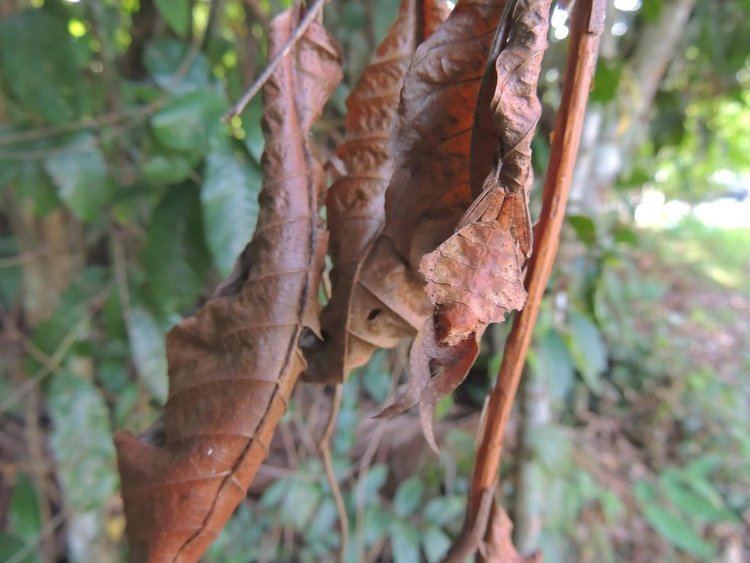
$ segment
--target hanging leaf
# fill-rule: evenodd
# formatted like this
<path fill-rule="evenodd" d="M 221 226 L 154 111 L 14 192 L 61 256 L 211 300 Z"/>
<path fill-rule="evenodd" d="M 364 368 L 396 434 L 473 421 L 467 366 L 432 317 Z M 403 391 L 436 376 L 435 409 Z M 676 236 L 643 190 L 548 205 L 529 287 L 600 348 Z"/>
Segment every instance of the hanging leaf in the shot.
<path fill-rule="evenodd" d="M 229 275 L 235 260 L 249 240 L 258 217 L 258 194 L 262 178 L 258 170 L 243 157 L 233 151 L 231 145 L 226 138 L 220 137 L 207 157 L 201 194 L 205 234 L 205 238 L 219 272 L 224 276 Z"/>
<path fill-rule="evenodd" d="M 159 560 L 197 561 L 245 496 L 245 492 L 267 452 L 273 430 L 286 409 L 293 386 L 306 365 L 297 344 L 304 330 L 317 330 L 318 305 L 315 299 L 327 241 L 318 219 L 319 195 L 325 175 L 311 150 L 310 129 L 341 77 L 338 49 L 321 25 L 313 22 L 264 87 L 266 148 L 263 158 L 265 173 L 257 229 L 240 259 L 235 273 L 195 316 L 180 323 L 168 334 L 169 393 L 162 431 L 139 439 L 126 432 L 116 435 L 130 550 L 134 560 L 154 561 Z M 282 13 L 271 23 L 270 54 L 278 53 L 301 19 L 300 7 Z"/>
<path fill-rule="evenodd" d="M 73 212 L 80 220 L 89 221 L 103 216 L 103 207 L 112 199 L 114 189 L 107 175 L 107 167 L 102 154 L 97 145 L 96 138 L 90 134 L 80 134 L 73 138 L 61 148 L 54 151 L 52 155 L 45 159 L 44 166 L 58 189 L 58 196 Z"/>
<path fill-rule="evenodd" d="M 429 197 L 424 186 L 417 206 L 433 205 L 429 211 L 410 209 L 418 217 L 424 216 L 412 238 L 403 235 L 406 227 L 398 227 L 414 196 L 411 190 L 423 185 L 412 176 L 409 190 L 388 190 L 386 233 L 395 232 L 397 248 L 402 251 L 408 242 L 412 262 L 419 260 L 419 269 L 426 279 L 426 292 L 435 306 L 434 313 L 421 328 L 422 351 L 410 354 L 410 377 L 414 380 L 384 413 L 393 416 L 419 402 L 421 423 L 428 442 L 436 450 L 430 422 L 434 405 L 463 381 L 478 352 L 478 341 L 489 323 L 503 321 L 509 311 L 522 309 L 525 303 L 524 268 L 531 251 L 531 225 L 527 199 L 534 179 L 531 164 L 531 141 L 541 110 L 536 88 L 547 41 L 550 0 L 520 0 L 508 5 L 492 57 L 476 101 L 476 116 L 471 147 L 471 166 L 465 166 L 462 173 L 448 175 L 453 180 L 464 179 L 444 195 L 450 203 L 441 207 L 440 192 Z M 461 151 L 434 162 L 432 154 L 421 161 L 422 169 L 448 174 L 442 167 Z M 491 170 L 485 170 L 489 162 L 487 144 L 497 137 L 495 159 Z M 428 379 L 431 369 L 443 366 L 436 377 Z M 466 198 L 482 190 L 470 206 Z M 480 189 L 476 179 L 488 173 Z M 458 211 L 464 214 L 456 224 L 454 220 Z M 409 99 L 406 82 L 403 97 Z M 458 140 L 450 138 L 450 148 Z M 444 232 L 447 226 L 454 234 Z M 496 132 L 487 124 L 494 123 Z M 471 133 L 466 129 L 466 142 Z"/>
<path fill-rule="evenodd" d="M 496 504 L 493 509 L 488 532 L 486 547 L 487 553 L 486 560 L 507 563 L 541 563 L 541 555 L 534 555 L 528 558 L 521 555 L 517 550 L 513 543 L 512 536 L 513 524 L 510 518 L 502 507 Z"/>
<path fill-rule="evenodd" d="M 419 281 L 390 253 L 382 254 L 382 245 L 372 252 L 372 259 L 378 261 L 378 277 L 387 277 L 394 283 L 394 292 L 379 299 L 373 297 L 367 290 L 368 279 L 360 279 L 361 260 L 382 228 L 385 220 L 384 195 L 394 169 L 390 146 L 390 134 L 395 122 L 403 79 L 415 48 L 434 27 L 441 15 L 433 0 L 403 0 L 397 17 L 347 101 L 346 140 L 337 151 L 346 168 L 346 174 L 332 185 L 327 194 L 327 214 L 331 240 L 330 252 L 334 264 L 331 273 L 332 296 L 321 316 L 322 333 L 326 341 L 305 352 L 311 365 L 305 375 L 307 380 L 319 382 L 340 382 L 355 368 L 366 363 L 377 347 L 393 347 L 400 338 L 408 337 L 414 329 L 389 311 L 386 303 L 400 310 L 403 299 L 413 294 L 420 295 Z M 405 284 L 411 285 L 411 292 L 405 296 L 396 293 Z M 420 317 L 428 312 L 423 306 Z"/>
<path fill-rule="evenodd" d="M 570 339 L 569 343 L 573 359 L 576 367 L 592 392 L 597 393 L 601 391 L 601 385 L 599 379 L 600 375 L 606 371 L 608 363 L 608 353 L 606 344 L 601 333 L 595 324 L 586 316 L 576 313 L 571 313 L 568 320 L 570 331 Z"/>

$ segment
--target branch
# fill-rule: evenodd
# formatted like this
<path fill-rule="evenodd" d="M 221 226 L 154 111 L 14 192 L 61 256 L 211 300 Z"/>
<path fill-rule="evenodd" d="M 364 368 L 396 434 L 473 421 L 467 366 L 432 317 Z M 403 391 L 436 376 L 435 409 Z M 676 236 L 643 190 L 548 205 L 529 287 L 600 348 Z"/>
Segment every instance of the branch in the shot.
<path fill-rule="evenodd" d="M 292 48 L 302 37 L 310 25 L 316 18 L 318 14 L 327 0 L 315 0 L 313 4 L 308 8 L 304 16 L 292 34 L 279 51 L 268 64 L 264 70 L 248 88 L 241 98 L 230 109 L 225 115 L 223 120 L 228 121 L 235 117 L 240 116 L 249 102 L 254 98 L 263 86 L 270 78 L 279 64 L 288 54 Z"/>
<path fill-rule="evenodd" d="M 330 446 L 330 441 L 334 431 L 340 408 L 343 392 L 343 385 L 338 383 L 335 387 L 334 397 L 330 408 L 329 417 L 324 431 L 318 443 L 318 450 L 321 456 L 324 466 L 326 475 L 336 507 L 338 513 L 339 525 L 341 539 L 339 547 L 339 559 L 342 563 L 345 560 L 348 544 L 349 533 L 348 518 L 345 502 L 334 471 Z"/>
<path fill-rule="evenodd" d="M 555 259 L 581 133 L 584 115 L 595 66 L 599 37 L 603 28 L 603 19 L 606 0 L 580 0 L 576 2 L 563 94 L 551 147 L 550 160 L 544 188 L 542 208 L 535 234 L 536 239 L 527 274 L 528 301 L 525 307 L 517 316 L 505 345 L 504 353 L 496 384 L 491 393 L 471 485 L 464 527 L 445 561 L 462 561 L 478 550 L 477 538 L 484 536 L 489 517 L 482 509 L 482 500 L 496 485 L 505 432 L 543 296 Z"/>

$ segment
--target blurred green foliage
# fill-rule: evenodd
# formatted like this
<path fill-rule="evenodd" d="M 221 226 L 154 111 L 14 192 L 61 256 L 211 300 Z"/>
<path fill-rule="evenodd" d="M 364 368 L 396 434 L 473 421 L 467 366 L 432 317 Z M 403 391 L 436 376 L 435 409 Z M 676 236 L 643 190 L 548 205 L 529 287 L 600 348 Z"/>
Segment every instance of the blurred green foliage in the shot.
<path fill-rule="evenodd" d="M 11 0 L 0 8 L 0 181 L 4 197 L 0 226 L 0 298 L 3 338 L 0 414 L 3 418 L 0 560 L 42 561 L 46 543 L 72 561 L 116 561 L 124 558 L 123 522 L 111 435 L 113 429 L 145 430 L 157 417 L 167 393 L 164 336 L 169 327 L 193 311 L 229 271 L 256 224 L 263 144 L 260 99 L 253 100 L 242 118 L 225 125 L 219 119 L 265 62 L 267 19 L 291 3 L 287 0 L 126 0 Z M 535 336 L 529 374 L 550 401 L 551 418 L 530 433 L 527 456 L 509 456 L 504 475 L 526 471 L 542 497 L 543 530 L 539 543 L 548 561 L 713 560 L 747 530 L 750 505 L 749 383 L 740 375 L 750 369 L 750 328 L 737 320 L 738 310 L 748 313 L 749 231 L 712 229 L 690 219 L 661 232 L 638 229 L 632 222 L 632 208 L 643 186 L 655 186 L 670 196 L 698 203 L 746 188 L 750 165 L 750 69 L 747 58 L 748 0 L 700 3 L 653 105 L 651 129 L 604 212 L 570 215 L 556 273 Z M 333 446 L 334 468 L 342 485 L 351 531 L 347 561 L 381 557 L 399 562 L 439 561 L 460 527 L 473 456 L 475 422 L 502 348 L 504 326 L 484 343 L 480 361 L 459 394 L 439 404 L 441 454 L 436 458 L 412 441 L 394 457 L 380 451 L 363 466 L 363 438 L 358 432 L 393 389 L 394 355 L 380 353 L 347 383 Z M 336 510 L 322 465 L 313 448 L 294 443 L 277 462 L 286 465 L 240 509 L 207 554 L 206 562 L 238 563 L 251 560 L 331 561 L 340 544 Z M 343 46 L 346 76 L 316 132 L 324 147 L 333 149 L 342 129 L 345 98 L 396 12 L 398 1 L 333 0 L 326 7 L 326 23 Z M 658 19 L 662 1 L 650 1 L 624 16 L 629 26 L 615 57 L 600 61 L 592 104 L 611 105 L 627 86 L 622 70 L 643 27 Z M 41 461 L 28 447 L 30 396 L 38 385 L 42 404 L 33 415 L 45 444 Z M 550 124 L 545 119 L 534 147 L 537 177 L 543 178 Z M 297 397 L 280 433 L 299 432 L 306 402 Z M 416 424 L 407 416 L 398 431 L 377 438 L 391 447 Z M 546 75 L 544 99 L 555 101 L 560 89 L 560 73 Z M 502 480 L 507 507 L 519 496 L 513 478 Z M 565 41 L 552 41 L 550 61 L 563 59 Z"/>

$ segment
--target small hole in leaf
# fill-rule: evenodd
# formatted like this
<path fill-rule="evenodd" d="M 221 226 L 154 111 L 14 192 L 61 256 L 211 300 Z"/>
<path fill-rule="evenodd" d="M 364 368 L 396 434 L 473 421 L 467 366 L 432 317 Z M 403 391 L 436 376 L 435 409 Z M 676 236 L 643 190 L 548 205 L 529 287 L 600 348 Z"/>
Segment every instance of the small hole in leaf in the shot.
<path fill-rule="evenodd" d="M 382 310 L 378 308 L 371 310 L 367 317 L 368 320 L 371 321 L 378 317 L 382 311 Z"/>

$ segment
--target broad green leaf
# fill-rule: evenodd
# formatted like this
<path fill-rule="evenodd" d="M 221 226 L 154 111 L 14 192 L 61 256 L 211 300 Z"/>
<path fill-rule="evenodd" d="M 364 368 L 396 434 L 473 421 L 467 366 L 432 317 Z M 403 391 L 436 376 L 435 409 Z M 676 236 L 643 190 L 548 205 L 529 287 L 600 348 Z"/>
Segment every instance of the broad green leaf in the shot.
<path fill-rule="evenodd" d="M 156 0 L 156 6 L 159 11 L 166 22 L 173 31 L 180 36 L 184 37 L 188 34 L 190 22 L 190 2 L 187 0 Z"/>
<path fill-rule="evenodd" d="M 210 259 L 203 237 L 203 229 L 199 197 L 196 189 L 181 186 L 170 188 L 165 194 L 152 214 L 151 220 L 142 257 L 143 266 L 148 273 L 148 283 L 146 289 L 152 298 L 152 302 L 163 312 L 171 314 L 192 305 L 202 289 L 210 264 Z"/>
<path fill-rule="evenodd" d="M 653 529 L 673 545 L 707 561 L 714 556 L 714 547 L 696 534 L 686 522 L 660 506 L 653 504 L 642 506 L 644 516 Z"/>
<path fill-rule="evenodd" d="M 42 216 L 59 207 L 60 203 L 56 186 L 54 185 L 41 164 L 35 161 L 22 161 L 19 166 L 17 179 L 15 185 L 18 195 L 25 200 L 24 204 L 33 210 L 36 215 Z"/>
<path fill-rule="evenodd" d="M 168 385 L 166 352 L 165 347 L 165 335 L 168 329 L 151 313 L 143 305 L 136 305 L 129 310 L 127 317 L 126 324 L 133 360 L 143 384 L 157 401 L 161 404 L 166 403 Z"/>
<path fill-rule="evenodd" d="M 163 89 L 173 94 L 183 94 L 191 91 L 208 89 L 210 85 L 210 73 L 208 63 L 203 53 L 193 54 L 187 44 L 173 39 L 159 39 L 149 43 L 145 49 L 144 62 L 154 81 Z"/>
<path fill-rule="evenodd" d="M 233 151 L 230 143 L 222 138 L 210 152 L 207 158 L 201 194 L 206 242 L 212 253 L 215 265 L 223 276 L 229 275 L 237 258 L 249 240 L 255 227 L 258 214 L 258 196 L 262 179 L 260 172 L 242 156 Z"/>
<path fill-rule="evenodd" d="M 462 496 L 450 496 L 446 497 L 437 497 L 430 500 L 426 505 L 423 512 L 423 517 L 428 521 L 439 526 L 443 526 L 457 520 L 463 512 L 465 504 L 465 498 Z"/>
<path fill-rule="evenodd" d="M 93 136 L 89 134 L 80 134 L 73 138 L 62 148 L 56 151 L 45 160 L 45 167 L 58 189 L 58 195 L 80 220 L 88 221 L 101 217 L 104 212 L 104 206 L 109 203 L 113 195 L 113 187 L 107 176 L 107 166 Z"/>
<path fill-rule="evenodd" d="M 422 540 L 422 547 L 429 563 L 440 562 L 447 552 L 451 545 L 451 541 L 447 534 L 438 527 L 429 525 L 423 533 Z"/>
<path fill-rule="evenodd" d="M 388 473 L 388 467 L 383 464 L 378 464 L 371 467 L 367 473 L 364 489 L 364 495 L 366 500 L 370 500 L 376 498 L 380 489 L 382 488 L 386 481 Z"/>
<path fill-rule="evenodd" d="M 38 495 L 29 477 L 23 474 L 18 477 L 12 493 L 8 510 L 8 530 L 15 536 L 26 542 L 34 541 L 38 536 L 42 527 L 42 522 Z"/>
<path fill-rule="evenodd" d="M 115 454 L 108 410 L 104 399 L 97 388 L 90 382 L 67 371 L 63 371 L 55 374 L 47 391 L 47 401 L 52 427 L 50 434 L 50 444 L 55 460 L 57 478 L 62 490 L 67 519 L 66 520 L 69 537 L 78 540 L 69 542 L 70 561 L 77 562 L 100 560 L 112 560 L 113 554 L 107 543 L 106 524 L 108 520 L 106 507 L 117 490 L 118 480 L 115 464 Z"/>
<path fill-rule="evenodd" d="M 151 123 L 155 136 L 162 145 L 170 149 L 192 153 L 205 153 L 208 149 L 208 141 L 212 134 L 220 129 L 221 125 L 220 120 L 225 110 L 225 101 L 217 91 L 211 89 L 189 92 L 171 100 L 165 107 L 152 117 Z"/>
<path fill-rule="evenodd" d="M 567 217 L 568 223 L 572 226 L 581 242 L 588 246 L 592 246 L 596 241 L 596 225 L 590 217 L 583 215 L 571 215 Z"/>
<path fill-rule="evenodd" d="M 615 97 L 619 87 L 622 70 L 622 63 L 602 58 L 598 62 L 594 79 L 594 85 L 590 95 L 590 101 L 605 103 L 612 101 Z"/>
<path fill-rule="evenodd" d="M 381 540 L 386 534 L 393 519 L 393 515 L 390 511 L 386 511 L 383 507 L 375 503 L 366 503 L 363 523 L 363 533 L 365 545 L 372 545 Z"/>
<path fill-rule="evenodd" d="M 295 479 L 290 486 L 285 492 L 285 496 L 281 508 L 281 519 L 283 523 L 291 525 L 298 530 L 302 530 L 312 516 L 318 505 L 322 496 L 322 491 L 317 485 L 313 483 Z"/>
<path fill-rule="evenodd" d="M 412 515 L 420 505 L 424 490 L 424 486 L 421 480 L 415 476 L 402 482 L 398 488 L 393 501 L 394 510 L 397 515 L 401 517 L 407 517 Z"/>
<path fill-rule="evenodd" d="M 14 101 L 31 113 L 43 117 L 47 122 L 56 124 L 74 120 L 81 115 L 85 94 L 86 84 L 76 62 L 76 56 L 71 37 L 68 32 L 66 20 L 52 15 L 45 10 L 37 9 L 22 11 L 0 22 L 0 72 L 3 87 Z"/>
<path fill-rule="evenodd" d="M 419 547 L 420 541 L 419 532 L 409 521 L 401 519 L 395 519 L 391 521 L 389 532 L 394 563 L 419 563 L 420 559 L 420 552 Z"/>
<path fill-rule="evenodd" d="M 111 437 L 109 414 L 104 400 L 97 388 L 84 379 L 65 371 L 54 375 L 48 391 L 48 404 L 52 425 L 50 444 L 55 458 L 57 473 L 68 509 L 75 512 L 83 512 L 91 510 L 101 510 L 107 500 L 115 493 L 118 481 L 115 466 L 115 452 Z"/>
<path fill-rule="evenodd" d="M 608 363 L 608 351 L 603 338 L 598 328 L 589 318 L 574 312 L 569 315 L 568 323 L 570 331 L 570 347 L 575 366 L 580 372 L 584 380 L 593 393 L 600 392 L 600 385 L 599 376 L 606 370 Z"/>
<path fill-rule="evenodd" d="M 143 174 L 148 181 L 157 185 L 170 185 L 178 183 L 189 178 L 192 170 L 192 166 L 189 160 L 181 156 L 157 154 L 146 160 L 142 167 Z"/>

